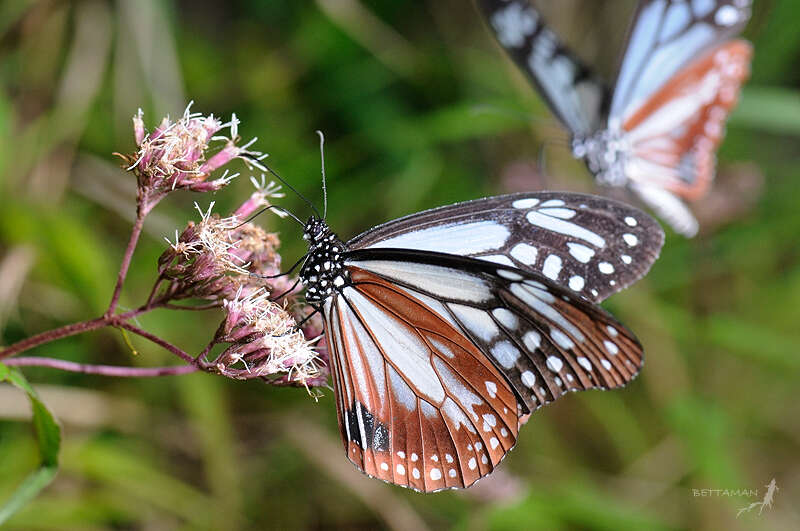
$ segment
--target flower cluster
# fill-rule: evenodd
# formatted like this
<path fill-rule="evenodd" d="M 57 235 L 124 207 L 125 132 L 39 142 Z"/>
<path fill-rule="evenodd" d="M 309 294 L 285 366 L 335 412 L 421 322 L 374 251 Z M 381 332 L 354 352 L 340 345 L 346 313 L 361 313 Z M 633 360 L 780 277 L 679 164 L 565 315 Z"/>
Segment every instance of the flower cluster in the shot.
<path fill-rule="evenodd" d="M 132 119 L 137 152 L 120 156 L 137 181 L 136 216 L 108 306 L 102 316 L 37 334 L 0 350 L 0 357 L 10 365 L 51 367 L 64 370 L 112 376 L 139 377 L 186 374 L 200 369 L 238 379 L 259 378 L 272 384 L 317 387 L 327 385 L 327 347 L 319 340 L 322 334 L 322 321 L 314 309 L 298 300 L 299 280 L 281 272 L 278 236 L 250 222 L 261 209 L 270 209 L 280 217 L 289 213 L 271 204 L 272 199 L 283 196 L 275 184 L 266 182 L 265 174 L 271 172 L 261 161 L 267 156 L 250 148 L 255 139 L 240 146 L 239 123 L 235 115 L 226 124 L 211 115 L 190 112 L 191 103 L 176 122 L 165 117 L 153 131 L 146 131 L 141 109 Z M 226 172 L 214 179 L 211 174 L 236 159 L 262 171 L 260 182 L 250 177 L 257 190 L 228 218 L 212 213 L 214 203 L 206 210 L 200 210 L 200 221 L 190 221 L 182 232 L 175 231 L 175 238 L 158 259 L 158 276 L 145 302 L 137 307 L 118 312 L 124 284 L 148 214 L 167 194 L 175 190 L 214 192 L 224 187 L 237 175 Z M 113 326 L 151 341 L 180 358 L 185 364 L 162 367 L 132 367 L 86 364 L 45 357 L 10 357 L 66 336 Z M 182 311 L 221 310 L 225 316 L 201 353 L 191 353 L 147 331 L 134 321 L 138 316 L 163 308 Z"/>
<path fill-rule="evenodd" d="M 318 353 L 313 346 L 322 334 L 318 318 L 308 320 L 304 329 L 298 328 L 298 320 L 302 320 L 311 312 L 297 303 L 298 283 L 279 273 L 281 263 L 277 248 L 280 244 L 278 236 L 244 220 L 258 209 L 269 205 L 269 198 L 278 195 L 278 188 L 272 182 L 266 187 L 262 181 L 256 192 L 231 216 L 224 218 L 212 213 L 213 203 L 206 212 L 199 209 L 202 218 L 197 223 L 191 222 L 159 258 L 159 282 L 166 284 L 159 300 L 203 299 L 223 308 L 226 314 L 210 345 L 227 344 L 224 350 L 214 361 L 204 361 L 208 368 L 232 378 L 263 378 L 278 384 L 314 386 L 324 385 L 327 376 L 320 369 Z M 298 307 L 295 313 L 288 311 L 289 307 Z"/>
<path fill-rule="evenodd" d="M 241 159 L 247 166 L 266 171 L 260 161 L 267 155 L 249 149 L 257 139 L 255 138 L 241 146 L 236 145 L 241 141 L 238 131 L 239 121 L 235 114 L 225 123 L 212 115 L 204 116 L 200 113 L 191 113 L 191 102 L 181 118 L 174 122 L 166 116 L 155 129 L 148 133 L 145 128 L 141 108 L 133 118 L 134 134 L 138 151 L 130 155 L 119 155 L 123 160 L 127 169 L 136 175 L 139 187 L 140 203 L 148 212 L 164 195 L 174 190 L 182 189 L 200 192 L 218 191 L 239 174 L 231 174 L 227 171 L 219 178 L 209 181 L 210 174 L 235 159 Z M 222 146 L 212 156 L 206 157 L 213 142 Z M 219 134 L 226 129 L 230 130 L 228 136 Z"/>

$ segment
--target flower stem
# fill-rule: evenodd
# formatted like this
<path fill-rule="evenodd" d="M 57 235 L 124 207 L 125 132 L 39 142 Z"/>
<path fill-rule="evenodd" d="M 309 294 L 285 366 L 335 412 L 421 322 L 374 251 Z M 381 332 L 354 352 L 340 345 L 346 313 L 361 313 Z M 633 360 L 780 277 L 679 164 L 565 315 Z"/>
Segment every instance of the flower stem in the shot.
<path fill-rule="evenodd" d="M 85 364 L 44 357 L 17 357 L 4 362 L 5 365 L 22 367 L 31 366 L 45 367 L 74 372 L 116 377 L 151 377 L 188 374 L 199 371 L 198 367 L 191 365 L 183 365 L 164 367 L 155 367 L 141 368 L 117 366 Z"/>
<path fill-rule="evenodd" d="M 109 306 L 105 313 L 106 318 L 113 315 L 121 294 L 121 290 L 131 262 L 133 253 L 136 247 L 143 228 L 144 219 L 146 215 L 144 204 L 146 201 L 146 193 L 144 197 L 140 197 L 137 208 L 137 215 L 126 250 L 121 263 L 116 283 Z"/>
<path fill-rule="evenodd" d="M 86 332 L 99 329 L 137 316 L 147 312 L 159 306 L 157 305 L 148 305 L 114 316 L 108 315 L 94 319 L 75 323 L 51 330 L 29 337 L 11 345 L 0 351 L 0 360 L 7 358 L 49 342 Z"/>
<path fill-rule="evenodd" d="M 141 336 L 160 346 L 174 354 L 190 364 L 195 365 L 195 358 L 181 349 L 162 339 L 136 326 L 124 321 L 120 321 L 113 324 L 119 327 Z"/>

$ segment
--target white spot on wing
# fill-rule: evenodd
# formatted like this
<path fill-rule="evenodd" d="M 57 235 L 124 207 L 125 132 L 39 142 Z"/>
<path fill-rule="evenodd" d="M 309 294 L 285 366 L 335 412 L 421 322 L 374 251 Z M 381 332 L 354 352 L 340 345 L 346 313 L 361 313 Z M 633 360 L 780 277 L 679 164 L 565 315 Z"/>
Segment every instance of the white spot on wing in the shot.
<path fill-rule="evenodd" d="M 526 370 L 521 375 L 521 380 L 524 385 L 532 389 L 535 384 L 536 380 L 534 373 Z"/>
<path fill-rule="evenodd" d="M 561 359 L 555 356 L 549 356 L 546 361 L 547 368 L 554 372 L 558 372 L 563 368 L 563 363 Z"/>
<path fill-rule="evenodd" d="M 513 367 L 520 355 L 520 351 L 509 341 L 500 341 L 493 346 L 491 350 L 492 355 L 503 368 L 508 369 Z"/>
<path fill-rule="evenodd" d="M 585 282 L 583 276 L 576 275 L 569 278 L 569 287 L 575 291 L 579 291 L 583 289 Z"/>
<path fill-rule="evenodd" d="M 638 224 L 636 219 L 630 216 L 627 216 L 624 220 L 626 224 L 632 227 L 634 227 Z"/>
<path fill-rule="evenodd" d="M 531 208 L 535 206 L 539 203 L 539 200 L 535 198 L 526 198 L 522 199 L 519 199 L 513 202 L 512 205 L 514 208 L 521 209 L 526 209 Z"/>
<path fill-rule="evenodd" d="M 577 361 L 581 367 L 582 367 L 587 371 L 591 372 L 592 370 L 592 366 L 590 362 L 586 357 L 581 356 L 577 358 Z"/>
<path fill-rule="evenodd" d="M 531 211 L 526 216 L 529 222 L 534 225 L 551 231 L 581 239 L 588 242 L 597 247 L 601 248 L 605 247 L 605 240 L 599 235 L 583 227 L 574 223 L 545 215 L 535 211 Z"/>
<path fill-rule="evenodd" d="M 622 237 L 627 244 L 632 247 L 633 246 L 637 245 L 638 241 L 638 238 L 634 235 L 629 233 L 625 233 Z"/>
<path fill-rule="evenodd" d="M 567 244 L 570 254 L 577 260 L 582 263 L 587 263 L 594 256 L 595 252 L 594 250 L 584 245 L 577 243 L 572 242 L 568 242 Z"/>
<path fill-rule="evenodd" d="M 487 381 L 486 380 L 485 384 L 487 391 L 489 394 L 490 398 L 494 399 L 496 396 L 497 390 L 497 386 L 495 382 Z"/>
<path fill-rule="evenodd" d="M 554 328 L 551 331 L 550 335 L 553 340 L 561 347 L 566 349 L 570 349 L 575 346 L 572 340 L 565 334 L 560 330 Z"/>
<path fill-rule="evenodd" d="M 495 318 L 505 327 L 509 329 L 515 329 L 518 324 L 518 320 L 517 316 L 506 308 L 495 308 L 492 312 Z"/>
<path fill-rule="evenodd" d="M 526 243 L 519 243 L 512 248 L 510 252 L 511 256 L 520 262 L 527 265 L 533 265 L 536 261 L 538 252 L 537 248 Z"/>
<path fill-rule="evenodd" d="M 541 342 L 541 337 L 539 333 L 535 331 L 531 330 L 526 333 L 523 337 L 523 342 L 525 346 L 528 350 L 532 352 L 536 350 L 540 346 Z"/>
<path fill-rule="evenodd" d="M 608 340 L 604 340 L 604 345 L 609 354 L 614 355 L 618 354 L 619 350 L 618 346 L 614 343 Z"/>
<path fill-rule="evenodd" d="M 546 259 L 543 266 L 542 273 L 549 278 L 555 280 L 557 279 L 562 267 L 562 260 L 559 256 L 550 254 Z"/>
<path fill-rule="evenodd" d="M 723 5 L 716 11 L 714 19 L 717 24 L 721 26 L 731 26 L 738 22 L 740 17 L 737 9 L 730 5 Z"/>
<path fill-rule="evenodd" d="M 486 311 L 471 307 L 454 304 L 450 304 L 449 306 L 460 322 L 474 335 L 485 342 L 489 342 L 500 333 L 500 330 Z"/>
<path fill-rule="evenodd" d="M 564 208 L 544 208 L 537 210 L 540 212 L 550 216 L 555 217 L 562 219 L 570 219 L 576 215 L 576 211 L 570 209 Z"/>
<path fill-rule="evenodd" d="M 610 274 L 614 272 L 614 268 L 613 265 L 607 262 L 602 262 L 598 264 L 598 268 L 601 273 L 606 274 Z"/>

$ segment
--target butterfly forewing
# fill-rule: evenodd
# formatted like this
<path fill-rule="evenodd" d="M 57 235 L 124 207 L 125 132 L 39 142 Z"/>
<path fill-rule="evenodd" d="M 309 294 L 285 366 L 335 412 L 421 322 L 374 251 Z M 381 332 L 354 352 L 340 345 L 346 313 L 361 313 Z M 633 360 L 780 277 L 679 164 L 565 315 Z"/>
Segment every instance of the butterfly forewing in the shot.
<path fill-rule="evenodd" d="M 607 96 L 607 89 L 588 67 L 560 41 L 556 34 L 546 26 L 539 12 L 533 8 L 527 0 L 478 0 L 478 4 L 489 26 L 499 43 L 518 66 L 538 88 L 553 111 L 573 134 L 589 134 L 598 127 L 602 107 Z"/>
<path fill-rule="evenodd" d="M 415 300 L 435 299 L 439 304 L 428 309 L 458 327 L 510 383 L 520 404 L 518 414 L 522 419 L 529 413 L 569 391 L 596 388 L 606 389 L 624 385 L 638 373 L 642 363 L 642 349 L 634 336 L 603 310 L 540 275 L 476 260 L 435 253 L 394 250 L 367 249 L 350 253 L 347 262 L 352 267 L 367 271 L 402 290 L 405 295 Z"/>
<path fill-rule="evenodd" d="M 412 215 L 376 227 L 347 242 L 351 249 L 401 248 L 440 252 L 481 259 L 539 273 L 594 301 L 599 301 L 635 282 L 645 274 L 657 257 L 663 242 L 663 232 L 652 218 L 637 209 L 609 199 L 581 194 L 541 192 L 505 195 L 450 205 Z"/>

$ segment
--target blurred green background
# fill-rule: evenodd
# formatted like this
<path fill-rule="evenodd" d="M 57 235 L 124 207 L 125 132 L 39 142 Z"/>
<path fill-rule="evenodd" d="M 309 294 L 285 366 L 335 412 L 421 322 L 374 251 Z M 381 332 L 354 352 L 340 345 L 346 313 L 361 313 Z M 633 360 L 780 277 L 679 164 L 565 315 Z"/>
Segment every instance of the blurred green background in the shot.
<path fill-rule="evenodd" d="M 32 368 L 23 371 L 64 426 L 61 469 L 54 483 L 6 524 L 8 529 L 421 529 L 800 529 L 800 385 L 800 164 L 800 3 L 793 0 L 758 0 L 745 36 L 756 44 L 753 71 L 719 154 L 720 172 L 712 195 L 695 206 L 704 232 L 691 242 L 669 233 L 662 255 L 648 277 L 605 305 L 638 335 L 647 353 L 641 376 L 623 391 L 574 394 L 537 413 L 521 434 L 518 446 L 494 474 L 468 491 L 421 495 L 362 477 L 346 460 L 340 447 L 331 390 L 317 403 L 304 392 L 202 375 L 126 381 Z M 385 0 L 238 1 L 96 0 L 2 0 L 0 16 L 0 345 L 53 327 L 99 315 L 107 305 L 133 217 L 135 185 L 110 153 L 134 151 L 130 118 L 140 106 L 150 127 L 166 114 L 177 116 L 191 99 L 197 112 L 240 116 L 243 137 L 259 136 L 255 148 L 271 153 L 270 164 L 320 205 L 318 129 L 325 131 L 330 223 L 344 239 L 389 218 L 437 205 L 496 193 L 544 188 L 593 191 L 587 171 L 568 154 L 560 126 L 496 46 L 470 2 L 447 0 L 408 3 Z M 589 60 L 610 77 L 634 5 L 631 1 L 570 0 L 549 3 L 549 20 Z M 126 308 L 140 304 L 152 281 L 164 238 L 196 217 L 191 203 L 216 200 L 218 212 L 231 211 L 251 193 L 244 177 L 213 197 L 174 193 L 149 217 L 121 301 Z M 4 383 L 0 387 L 0 503 L 38 462 L 25 396 Z M 118 331 L 106 330 L 45 345 L 33 353 L 83 362 L 145 366 L 175 363 L 168 354 L 136 338 L 134 357 Z M 192 352 L 204 345 L 221 316 L 161 311 L 141 318 L 141 325 Z M 294 224 L 264 215 L 259 221 L 282 236 L 284 263 L 292 263 L 304 250 Z M 760 500 L 773 477 L 779 488 L 772 508 L 736 516 L 739 508 Z M 759 489 L 755 496 L 695 496 L 692 489 Z M 309 209 L 291 195 L 281 202 L 303 217 Z M 543 152 L 547 177 L 537 170 Z"/>

